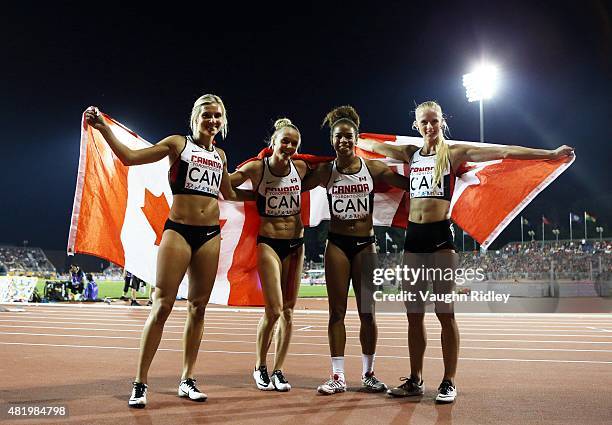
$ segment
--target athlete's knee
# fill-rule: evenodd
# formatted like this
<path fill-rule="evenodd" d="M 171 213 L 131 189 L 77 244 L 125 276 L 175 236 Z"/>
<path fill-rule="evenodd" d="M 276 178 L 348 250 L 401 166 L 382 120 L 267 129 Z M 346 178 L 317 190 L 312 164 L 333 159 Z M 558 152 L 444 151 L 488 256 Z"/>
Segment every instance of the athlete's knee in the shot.
<path fill-rule="evenodd" d="M 292 323 L 293 315 L 293 308 L 291 307 L 284 307 L 282 313 L 283 321 L 284 319 L 285 323 Z"/>
<path fill-rule="evenodd" d="M 336 324 L 336 323 L 340 322 L 344 322 L 344 320 L 346 313 L 346 306 L 336 306 L 330 309 L 330 317 L 329 321 L 330 325 Z"/>
<path fill-rule="evenodd" d="M 360 313 L 359 316 L 362 325 L 375 325 L 375 316 L 371 313 Z"/>
<path fill-rule="evenodd" d="M 167 300 L 163 298 L 159 298 L 161 299 L 156 299 L 151 313 L 153 318 L 154 322 L 161 324 L 164 324 L 171 312 L 174 304 L 172 300 Z"/>
<path fill-rule="evenodd" d="M 440 323 L 442 328 L 454 326 L 456 326 L 456 321 L 455 317 L 453 313 L 440 313 L 436 312 L 436 315 Z"/>
<path fill-rule="evenodd" d="M 280 306 L 266 306 L 265 309 L 265 315 L 268 321 L 274 323 L 279 319 L 282 313 L 282 307 Z"/>
<path fill-rule="evenodd" d="M 424 313 L 407 313 L 407 315 L 408 321 L 410 326 L 418 326 L 424 324 Z"/>
<path fill-rule="evenodd" d="M 187 307 L 188 314 L 195 318 L 200 320 L 204 318 L 207 302 L 204 300 L 189 300 Z"/>

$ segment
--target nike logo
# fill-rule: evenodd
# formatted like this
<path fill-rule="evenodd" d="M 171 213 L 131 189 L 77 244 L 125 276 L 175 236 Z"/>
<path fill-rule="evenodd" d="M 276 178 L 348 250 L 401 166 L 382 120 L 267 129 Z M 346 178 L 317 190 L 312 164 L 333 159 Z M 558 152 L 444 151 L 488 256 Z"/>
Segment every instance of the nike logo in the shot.
<path fill-rule="evenodd" d="M 414 164 L 419 162 L 421 161 L 413 160 L 412 163 Z"/>
<path fill-rule="evenodd" d="M 210 236 L 216 233 L 218 231 L 213 231 L 205 234 L 207 235 L 205 236 Z"/>
<path fill-rule="evenodd" d="M 267 181 L 266 184 L 270 184 L 275 182 L 274 181 Z"/>
<path fill-rule="evenodd" d="M 300 245 L 301 244 L 294 244 L 296 245 L 290 244 L 290 249 L 292 249 Z"/>
<path fill-rule="evenodd" d="M 358 241 L 357 246 L 360 246 L 371 242 L 367 241 L 365 242 L 359 242 Z"/>
<path fill-rule="evenodd" d="M 339 178 L 341 179 L 334 180 L 333 184 L 334 183 L 337 183 L 341 181 L 343 179 Z"/>
<path fill-rule="evenodd" d="M 436 244 L 436 248 L 437 246 L 438 248 L 445 244 L 447 242 L 445 241 L 439 244 Z"/>

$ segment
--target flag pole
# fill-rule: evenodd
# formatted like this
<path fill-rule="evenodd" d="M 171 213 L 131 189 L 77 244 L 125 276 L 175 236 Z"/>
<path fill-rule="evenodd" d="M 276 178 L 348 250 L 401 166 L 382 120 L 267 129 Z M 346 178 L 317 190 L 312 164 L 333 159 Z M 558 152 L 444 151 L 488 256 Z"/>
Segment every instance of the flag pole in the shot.
<path fill-rule="evenodd" d="M 523 229 L 523 218 L 521 215 L 520 219 L 521 227 L 521 244 L 525 243 L 524 242 Z"/>
<path fill-rule="evenodd" d="M 544 246 L 544 239 L 545 241 L 544 237 L 545 227 L 544 220 L 544 216 L 542 216 L 542 246 Z"/>
<path fill-rule="evenodd" d="M 587 238 L 587 223 L 586 216 L 587 214 L 585 210 L 584 212 L 584 233 L 585 237 L 584 235 L 585 241 Z"/>
<path fill-rule="evenodd" d="M 569 236 L 571 242 L 573 240 L 572 235 L 572 214 L 570 211 L 569 216 Z"/>

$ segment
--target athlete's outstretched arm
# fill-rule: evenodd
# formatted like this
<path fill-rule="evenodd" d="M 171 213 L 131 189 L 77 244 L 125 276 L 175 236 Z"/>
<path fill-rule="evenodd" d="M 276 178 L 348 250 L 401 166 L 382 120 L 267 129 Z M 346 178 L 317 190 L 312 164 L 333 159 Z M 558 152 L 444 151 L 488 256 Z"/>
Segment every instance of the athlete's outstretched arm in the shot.
<path fill-rule="evenodd" d="M 247 180 L 251 180 L 254 187 L 256 183 L 255 180 L 256 168 L 262 161 L 252 161 L 245 164 L 235 171 L 229 175 L 231 184 L 231 186 L 235 188 L 246 182 Z"/>
<path fill-rule="evenodd" d="M 150 163 L 158 161 L 169 155 L 173 150 L 177 153 L 182 148 L 184 141 L 183 136 L 174 135 L 165 138 L 153 146 L 143 149 L 133 150 L 121 143 L 113 133 L 110 127 L 105 121 L 97 107 L 91 106 L 85 112 L 86 122 L 92 127 L 98 130 L 104 138 L 115 154 L 121 161 L 126 166 Z"/>
<path fill-rule="evenodd" d="M 250 201 L 255 200 L 255 196 L 253 192 L 249 190 L 245 190 L 232 187 L 231 178 L 227 171 L 227 164 L 225 152 L 219 148 L 215 148 L 221 157 L 223 164 L 223 169 L 221 182 L 220 187 L 220 191 L 222 194 L 224 199 L 228 201 Z"/>
<path fill-rule="evenodd" d="M 409 178 L 400 174 L 396 173 L 385 164 L 379 161 L 375 160 L 366 160 L 375 182 L 381 181 L 387 184 L 398 188 L 403 190 L 407 190 L 410 186 L 410 182 Z"/>
<path fill-rule="evenodd" d="M 393 145 L 386 143 L 382 143 L 369 139 L 359 138 L 357 142 L 358 147 L 364 150 L 372 152 L 405 162 L 409 162 L 412 156 L 419 148 L 415 145 Z"/>
<path fill-rule="evenodd" d="M 574 150 L 571 146 L 563 145 L 554 150 L 536 149 L 519 146 L 503 146 L 483 147 L 460 144 L 450 145 L 450 151 L 454 158 L 454 163 L 473 162 L 479 162 L 503 159 L 554 159 L 572 155 Z"/>

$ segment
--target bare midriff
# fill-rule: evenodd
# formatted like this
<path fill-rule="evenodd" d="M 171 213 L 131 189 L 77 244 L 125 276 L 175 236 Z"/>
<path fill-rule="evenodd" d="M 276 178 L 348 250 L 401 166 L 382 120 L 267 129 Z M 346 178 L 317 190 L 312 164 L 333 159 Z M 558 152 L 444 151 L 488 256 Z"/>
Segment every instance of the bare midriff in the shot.
<path fill-rule="evenodd" d="M 303 226 L 300 213 L 295 215 L 282 217 L 260 217 L 261 223 L 260 221 L 259 235 L 276 239 L 295 239 L 303 237 Z"/>
<path fill-rule="evenodd" d="M 199 226 L 213 226 L 219 224 L 219 211 L 218 200 L 212 197 L 199 195 L 177 194 L 173 196 L 173 204 L 169 216 L 172 221 L 183 224 Z"/>
<path fill-rule="evenodd" d="M 450 202 L 442 199 L 426 198 L 414 198 L 410 200 L 409 213 L 409 221 L 416 223 L 432 223 L 450 219 Z"/>
<path fill-rule="evenodd" d="M 341 220 L 331 217 L 329 231 L 333 233 L 344 235 L 361 237 L 374 235 L 372 216 L 371 214 L 364 218 L 356 220 Z"/>

